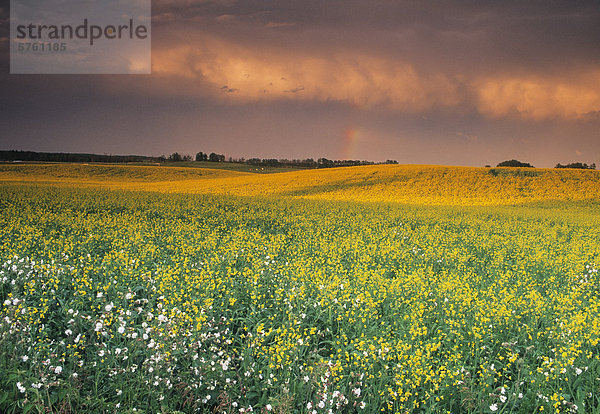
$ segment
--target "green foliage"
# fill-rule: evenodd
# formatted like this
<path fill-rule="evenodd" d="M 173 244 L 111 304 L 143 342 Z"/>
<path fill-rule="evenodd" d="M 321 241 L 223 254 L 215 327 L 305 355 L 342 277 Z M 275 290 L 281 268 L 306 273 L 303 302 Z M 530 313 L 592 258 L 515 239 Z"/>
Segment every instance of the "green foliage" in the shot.
<path fill-rule="evenodd" d="M 494 176 L 507 177 L 538 177 L 543 175 L 543 172 L 538 170 L 531 170 L 527 169 L 527 170 L 522 169 L 510 168 L 511 169 L 505 168 L 490 168 L 487 173 Z"/>
<path fill-rule="evenodd" d="M 563 165 L 559 163 L 555 166 L 555 168 L 559 168 L 582 169 L 590 169 L 595 170 L 596 168 L 595 162 L 590 165 L 589 165 L 585 163 L 578 162 L 576 163 L 571 163 L 564 165 Z"/>
<path fill-rule="evenodd" d="M 513 159 L 512 160 L 504 161 L 497 164 L 497 167 L 521 167 L 534 168 L 534 166 L 528 163 L 521 162 L 517 160 Z"/>

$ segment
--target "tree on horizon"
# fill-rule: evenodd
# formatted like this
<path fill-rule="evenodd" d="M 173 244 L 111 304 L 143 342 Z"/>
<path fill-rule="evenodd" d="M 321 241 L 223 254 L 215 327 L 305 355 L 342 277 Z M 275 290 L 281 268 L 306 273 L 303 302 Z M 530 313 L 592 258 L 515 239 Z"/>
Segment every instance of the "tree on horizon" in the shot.
<path fill-rule="evenodd" d="M 534 166 L 529 163 L 527 163 L 521 162 L 515 159 L 511 159 L 511 160 L 501 162 L 495 167 L 518 167 L 535 168 Z"/>

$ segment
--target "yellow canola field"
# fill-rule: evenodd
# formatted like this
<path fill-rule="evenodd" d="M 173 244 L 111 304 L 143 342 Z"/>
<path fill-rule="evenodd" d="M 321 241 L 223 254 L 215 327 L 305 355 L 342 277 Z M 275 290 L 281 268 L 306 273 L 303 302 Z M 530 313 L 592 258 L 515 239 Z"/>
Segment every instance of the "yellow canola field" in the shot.
<path fill-rule="evenodd" d="M 66 165 L 0 165 L 0 181 L 44 183 L 63 186 L 96 187 L 115 189 L 177 193 L 252 196 L 266 195 L 313 199 L 346 201 L 395 202 L 407 204 L 442 205 L 505 205 L 552 200 L 569 201 L 595 200 L 600 198 L 600 172 L 593 170 L 506 168 L 488 168 L 406 165 L 381 165 L 295 171 L 272 174 L 257 174 L 216 169 L 149 166 Z"/>
<path fill-rule="evenodd" d="M 0 164 L 0 413 L 47 412 L 319 413 L 600 413 L 600 244 L 599 173 L 594 171 L 418 166 L 377 166 L 299 171 L 264 175 L 215 169 L 152 166 Z"/>

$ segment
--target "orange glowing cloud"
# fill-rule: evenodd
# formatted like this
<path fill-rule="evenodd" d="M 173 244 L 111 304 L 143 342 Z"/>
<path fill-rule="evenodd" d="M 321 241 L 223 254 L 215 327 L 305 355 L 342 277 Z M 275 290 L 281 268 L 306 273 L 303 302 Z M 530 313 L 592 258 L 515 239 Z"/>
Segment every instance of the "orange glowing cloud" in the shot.
<path fill-rule="evenodd" d="M 541 120 L 557 118 L 564 119 L 580 119 L 591 113 L 600 112 L 600 70 L 579 76 L 574 76 L 570 78 L 555 78 L 535 76 L 491 79 L 480 82 L 477 86 L 479 101 L 478 107 L 480 112 L 488 116 L 497 118 L 515 115 L 524 119 Z"/>
<path fill-rule="evenodd" d="M 461 100 L 456 83 L 444 74 L 420 74 L 410 63 L 390 60 L 375 56 L 345 52 L 325 54 L 262 47 L 254 49 L 213 38 L 205 38 L 199 47 L 186 46 L 153 51 L 153 72 L 158 75 L 173 76 L 207 83 L 214 94 L 228 94 L 230 98 L 242 102 L 261 100 L 300 99 L 323 101 L 339 101 L 362 107 L 381 105 L 405 111 L 420 111 L 435 107 L 457 105 Z"/>
<path fill-rule="evenodd" d="M 600 71 L 594 70 L 555 77 L 532 74 L 512 75 L 509 69 L 492 76 L 478 73 L 476 68 L 469 68 L 470 74 L 446 74 L 443 69 L 423 71 L 410 61 L 349 50 L 314 50 L 258 44 L 254 46 L 242 45 L 210 35 L 203 35 L 192 42 L 162 48 L 158 45 L 153 52 L 153 74 L 177 83 L 172 93 L 198 94 L 240 103 L 259 101 L 290 100 L 333 101 L 346 103 L 360 108 L 379 107 L 410 113 L 420 113 L 437 108 L 475 108 L 479 113 L 492 118 L 514 117 L 538 121 L 549 119 L 580 119 L 591 113 L 600 112 Z"/>

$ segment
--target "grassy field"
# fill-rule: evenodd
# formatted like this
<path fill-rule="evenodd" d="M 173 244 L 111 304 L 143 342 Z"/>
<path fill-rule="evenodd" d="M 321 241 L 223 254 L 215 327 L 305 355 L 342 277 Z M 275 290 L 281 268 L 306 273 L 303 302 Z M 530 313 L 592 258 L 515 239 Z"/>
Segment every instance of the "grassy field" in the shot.
<path fill-rule="evenodd" d="M 168 163 L 161 164 L 166 167 L 184 167 L 210 169 L 218 169 L 261 174 L 267 174 L 285 172 L 306 170 L 306 167 L 296 167 L 283 165 L 275 166 L 258 166 L 244 163 L 228 162 L 223 162 L 195 161 L 188 162 L 182 161 L 184 162 Z"/>
<path fill-rule="evenodd" d="M 395 412 L 464 413 L 519 412 L 600 412 L 600 243 L 600 175 L 597 171 L 459 168 L 424 166 L 375 166 L 267 174 L 187 168 L 54 165 L 0 166 L 0 412 L 202 412 L 352 413 Z"/>
<path fill-rule="evenodd" d="M 191 168 L 195 169 L 210 170 L 219 170 L 258 174 L 267 174 L 306 170 L 305 168 L 286 166 L 258 166 L 244 163 L 224 162 L 192 161 L 183 161 L 179 162 L 151 163 L 150 162 L 142 163 L 113 164 L 107 163 L 76 164 L 54 163 L 28 163 L 0 162 L 0 167 L 13 167 L 21 168 L 23 165 L 29 168 L 41 165 L 45 167 L 52 165 L 60 166 L 64 169 L 70 167 L 91 166 L 108 168 L 114 170 L 131 170 L 131 166 L 135 172 L 136 167 L 156 167 L 169 168 L 178 170 Z"/>

